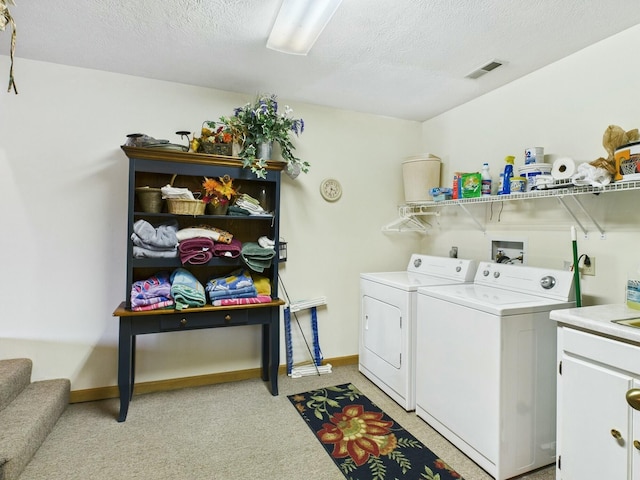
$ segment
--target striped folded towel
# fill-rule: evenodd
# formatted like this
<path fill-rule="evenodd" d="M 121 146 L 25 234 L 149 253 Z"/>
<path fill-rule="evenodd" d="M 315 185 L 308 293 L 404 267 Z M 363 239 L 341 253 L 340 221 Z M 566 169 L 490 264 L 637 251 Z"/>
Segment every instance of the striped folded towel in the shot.
<path fill-rule="evenodd" d="M 196 278 L 196 277 L 184 268 L 177 268 L 171 275 L 171 295 L 175 302 L 175 306 L 176 310 L 180 310 L 191 307 L 201 307 L 206 305 L 206 297 L 204 287 Z"/>
<path fill-rule="evenodd" d="M 215 300 L 211 303 L 215 306 L 242 305 L 248 304 L 267 303 L 272 301 L 271 297 L 267 295 L 258 295 L 257 297 L 245 298 L 234 298 Z"/>

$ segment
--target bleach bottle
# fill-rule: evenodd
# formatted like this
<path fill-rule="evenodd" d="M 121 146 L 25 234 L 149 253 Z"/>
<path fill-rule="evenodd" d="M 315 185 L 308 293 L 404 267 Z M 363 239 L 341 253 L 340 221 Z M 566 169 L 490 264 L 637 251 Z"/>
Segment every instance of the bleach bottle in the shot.
<path fill-rule="evenodd" d="M 499 194 L 511 194 L 510 187 L 510 183 L 513 176 L 513 169 L 515 157 L 513 156 L 507 156 L 505 159 L 506 164 L 504 168 L 502 183 L 502 188 Z"/>
<path fill-rule="evenodd" d="M 485 196 L 487 195 L 491 195 L 492 191 L 492 180 L 491 175 L 489 169 L 489 163 L 483 163 L 482 172 L 481 171 L 482 178 L 482 182 L 481 195 Z"/>

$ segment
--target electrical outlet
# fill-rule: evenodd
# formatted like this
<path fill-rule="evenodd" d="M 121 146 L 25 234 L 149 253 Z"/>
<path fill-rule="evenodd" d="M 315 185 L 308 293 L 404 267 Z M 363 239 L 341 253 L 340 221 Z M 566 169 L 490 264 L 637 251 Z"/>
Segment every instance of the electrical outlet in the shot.
<path fill-rule="evenodd" d="M 579 272 L 580 270 L 581 275 L 588 276 L 595 276 L 595 261 L 594 257 L 589 257 L 590 262 L 589 266 L 582 264 L 582 260 L 581 262 L 582 266 L 579 267 Z M 563 269 L 566 270 L 571 271 L 573 266 L 573 261 L 563 261 Z"/>
<path fill-rule="evenodd" d="M 595 258 L 593 257 L 589 257 L 590 263 L 590 265 L 583 265 L 581 268 L 581 273 L 586 276 L 595 276 Z"/>

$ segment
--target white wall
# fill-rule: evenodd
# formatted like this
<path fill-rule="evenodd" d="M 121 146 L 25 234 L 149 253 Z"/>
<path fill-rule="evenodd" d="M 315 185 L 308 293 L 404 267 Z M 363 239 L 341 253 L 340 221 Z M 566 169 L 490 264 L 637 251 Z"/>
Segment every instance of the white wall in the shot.
<path fill-rule="evenodd" d="M 548 163 L 567 155 L 579 163 L 592 161 L 607 154 L 602 145 L 602 135 L 611 123 L 627 129 L 640 128 L 640 112 L 638 108 L 640 95 L 640 64 L 634 61 L 640 44 L 640 25 L 619 34 L 424 123 L 423 140 L 425 148 L 443 156 L 443 182 L 449 183 L 454 171 L 479 171 L 483 162 L 488 162 L 496 182 L 506 155 L 516 155 L 516 167 L 523 165 L 525 148 L 543 145 Z M 569 227 L 576 224 L 555 198 L 534 201 L 505 203 L 500 215 L 500 203 L 469 207 L 473 213 L 487 229 L 486 235 L 465 215 L 455 207 L 446 208 L 434 233 L 423 241 L 423 249 L 436 254 L 447 254 L 451 245 L 458 245 L 461 257 L 475 257 L 488 261 L 490 240 L 495 237 L 528 240 L 528 264 L 550 268 L 563 268 L 563 261 L 572 259 Z M 623 302 L 627 270 L 640 264 L 640 252 L 637 248 L 640 212 L 637 206 L 640 192 L 620 192 L 597 196 L 589 195 L 577 197 L 605 231 L 604 239 L 591 223 L 587 222 L 588 234 L 578 236 L 579 253 L 596 257 L 596 276 L 582 278 L 583 305 Z"/>
<path fill-rule="evenodd" d="M 176 130 L 198 131 L 203 120 L 231 114 L 234 107 L 253 100 L 256 91 L 243 95 L 16 58 L 15 75 L 20 94 L 0 93 L 0 200 L 3 222 L 0 249 L 2 312 L 0 316 L 0 358 L 27 357 L 34 359 L 34 379 L 70 377 L 73 390 L 116 385 L 118 320 L 111 313 L 125 297 L 127 158 L 119 148 L 128 133 L 140 132 L 177 142 Z M 283 175 L 281 233 L 288 243 L 288 262 L 282 267 L 282 277 L 293 300 L 325 295 L 329 306 L 319 309 L 321 345 L 326 358 L 357 354 L 358 282 L 360 271 L 403 269 L 409 253 L 418 246 L 415 237 L 392 238 L 381 233 L 381 226 L 395 217 L 396 207 L 402 198 L 401 161 L 419 148 L 420 123 L 291 103 L 295 116 L 304 118 L 307 131 L 296 141 L 298 155 L 311 163 L 311 172 L 293 181 Z M 138 337 L 138 382 L 259 367 L 259 328 L 245 327 Z M 323 201 L 319 194 L 319 182 L 328 176 L 341 180 L 345 191 L 341 200 L 333 205 Z M 9 57 L 0 56 L 0 79 L 8 75 Z M 283 345 L 280 363 L 285 361 Z"/>
<path fill-rule="evenodd" d="M 320 339 L 325 358 L 357 354 L 359 272 L 403 269 L 411 251 L 447 255 L 452 244 L 460 248 L 460 256 L 487 259 L 489 238 L 500 236 L 528 239 L 528 264 L 557 268 L 571 256 L 569 230 L 572 220 L 553 199 L 505 205 L 502 213 L 478 205 L 473 211 L 488 226 L 486 235 L 456 208 L 445 209 L 431 236 L 381 234 L 381 227 L 396 217 L 396 205 L 403 200 L 401 162 L 406 156 L 428 151 L 443 157 L 443 180 L 458 170 L 477 171 L 486 160 L 496 177 L 506 155 L 515 154 L 520 165 L 525 147 L 544 146 L 548 162 L 559 156 L 571 156 L 577 161 L 589 161 L 605 154 L 600 138 L 609 123 L 629 128 L 640 127 L 638 109 L 640 65 L 635 61 L 640 25 L 420 125 L 416 123 L 309 105 L 291 104 L 295 114 L 304 118 L 308 129 L 297 142 L 299 156 L 311 162 L 311 172 L 293 181 L 283 175 L 281 235 L 288 243 L 288 258 L 281 275 L 293 300 L 326 295 L 329 306 L 319 309 Z M 34 360 L 34 379 L 70 377 L 73 390 L 116 385 L 118 320 L 110 315 L 125 296 L 126 199 L 127 159 L 119 148 L 128 133 L 141 132 L 178 142 L 175 130 L 198 130 L 202 121 L 231 113 L 233 108 L 253 99 L 254 91 L 244 95 L 26 60 L 16 59 L 15 73 L 20 95 L 0 93 L 0 198 L 4 228 L 0 241 L 2 313 L 0 317 L 0 358 L 29 357 Z M 258 367 L 259 363 L 259 332 L 251 327 L 145 336 L 139 337 L 137 381 L 141 382 Z M 596 276 L 583 278 L 584 304 L 622 302 L 627 267 L 639 263 L 637 193 L 629 192 L 583 199 L 607 231 L 603 240 L 597 232 L 579 236 L 579 250 L 597 258 Z M 334 204 L 323 202 L 318 191 L 320 181 L 325 177 L 339 178 L 345 190 L 342 199 Z M 0 78 L 8 73 L 9 57 L 0 56 Z"/>

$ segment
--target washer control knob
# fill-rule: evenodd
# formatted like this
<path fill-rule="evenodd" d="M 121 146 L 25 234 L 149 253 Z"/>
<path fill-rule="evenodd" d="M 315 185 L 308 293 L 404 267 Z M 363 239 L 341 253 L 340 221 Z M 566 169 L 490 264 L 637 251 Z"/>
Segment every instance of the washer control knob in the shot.
<path fill-rule="evenodd" d="M 455 270 L 456 270 L 457 274 L 458 273 L 463 269 L 459 266 L 457 266 Z"/>
<path fill-rule="evenodd" d="M 550 289 L 554 287 L 556 283 L 556 279 L 552 276 L 544 276 L 546 277 L 542 277 L 540 281 L 540 285 L 545 289 Z"/>
<path fill-rule="evenodd" d="M 489 273 L 490 273 L 488 269 L 485 269 L 483 272 L 483 276 L 487 277 L 488 275 L 489 277 Z"/>
<path fill-rule="evenodd" d="M 500 277 L 500 273 L 499 271 L 495 271 L 493 274 L 494 278 L 498 278 Z"/>
<path fill-rule="evenodd" d="M 420 267 L 422 263 L 422 259 L 418 258 L 414 260 L 414 267 L 418 268 L 419 267 Z"/>

